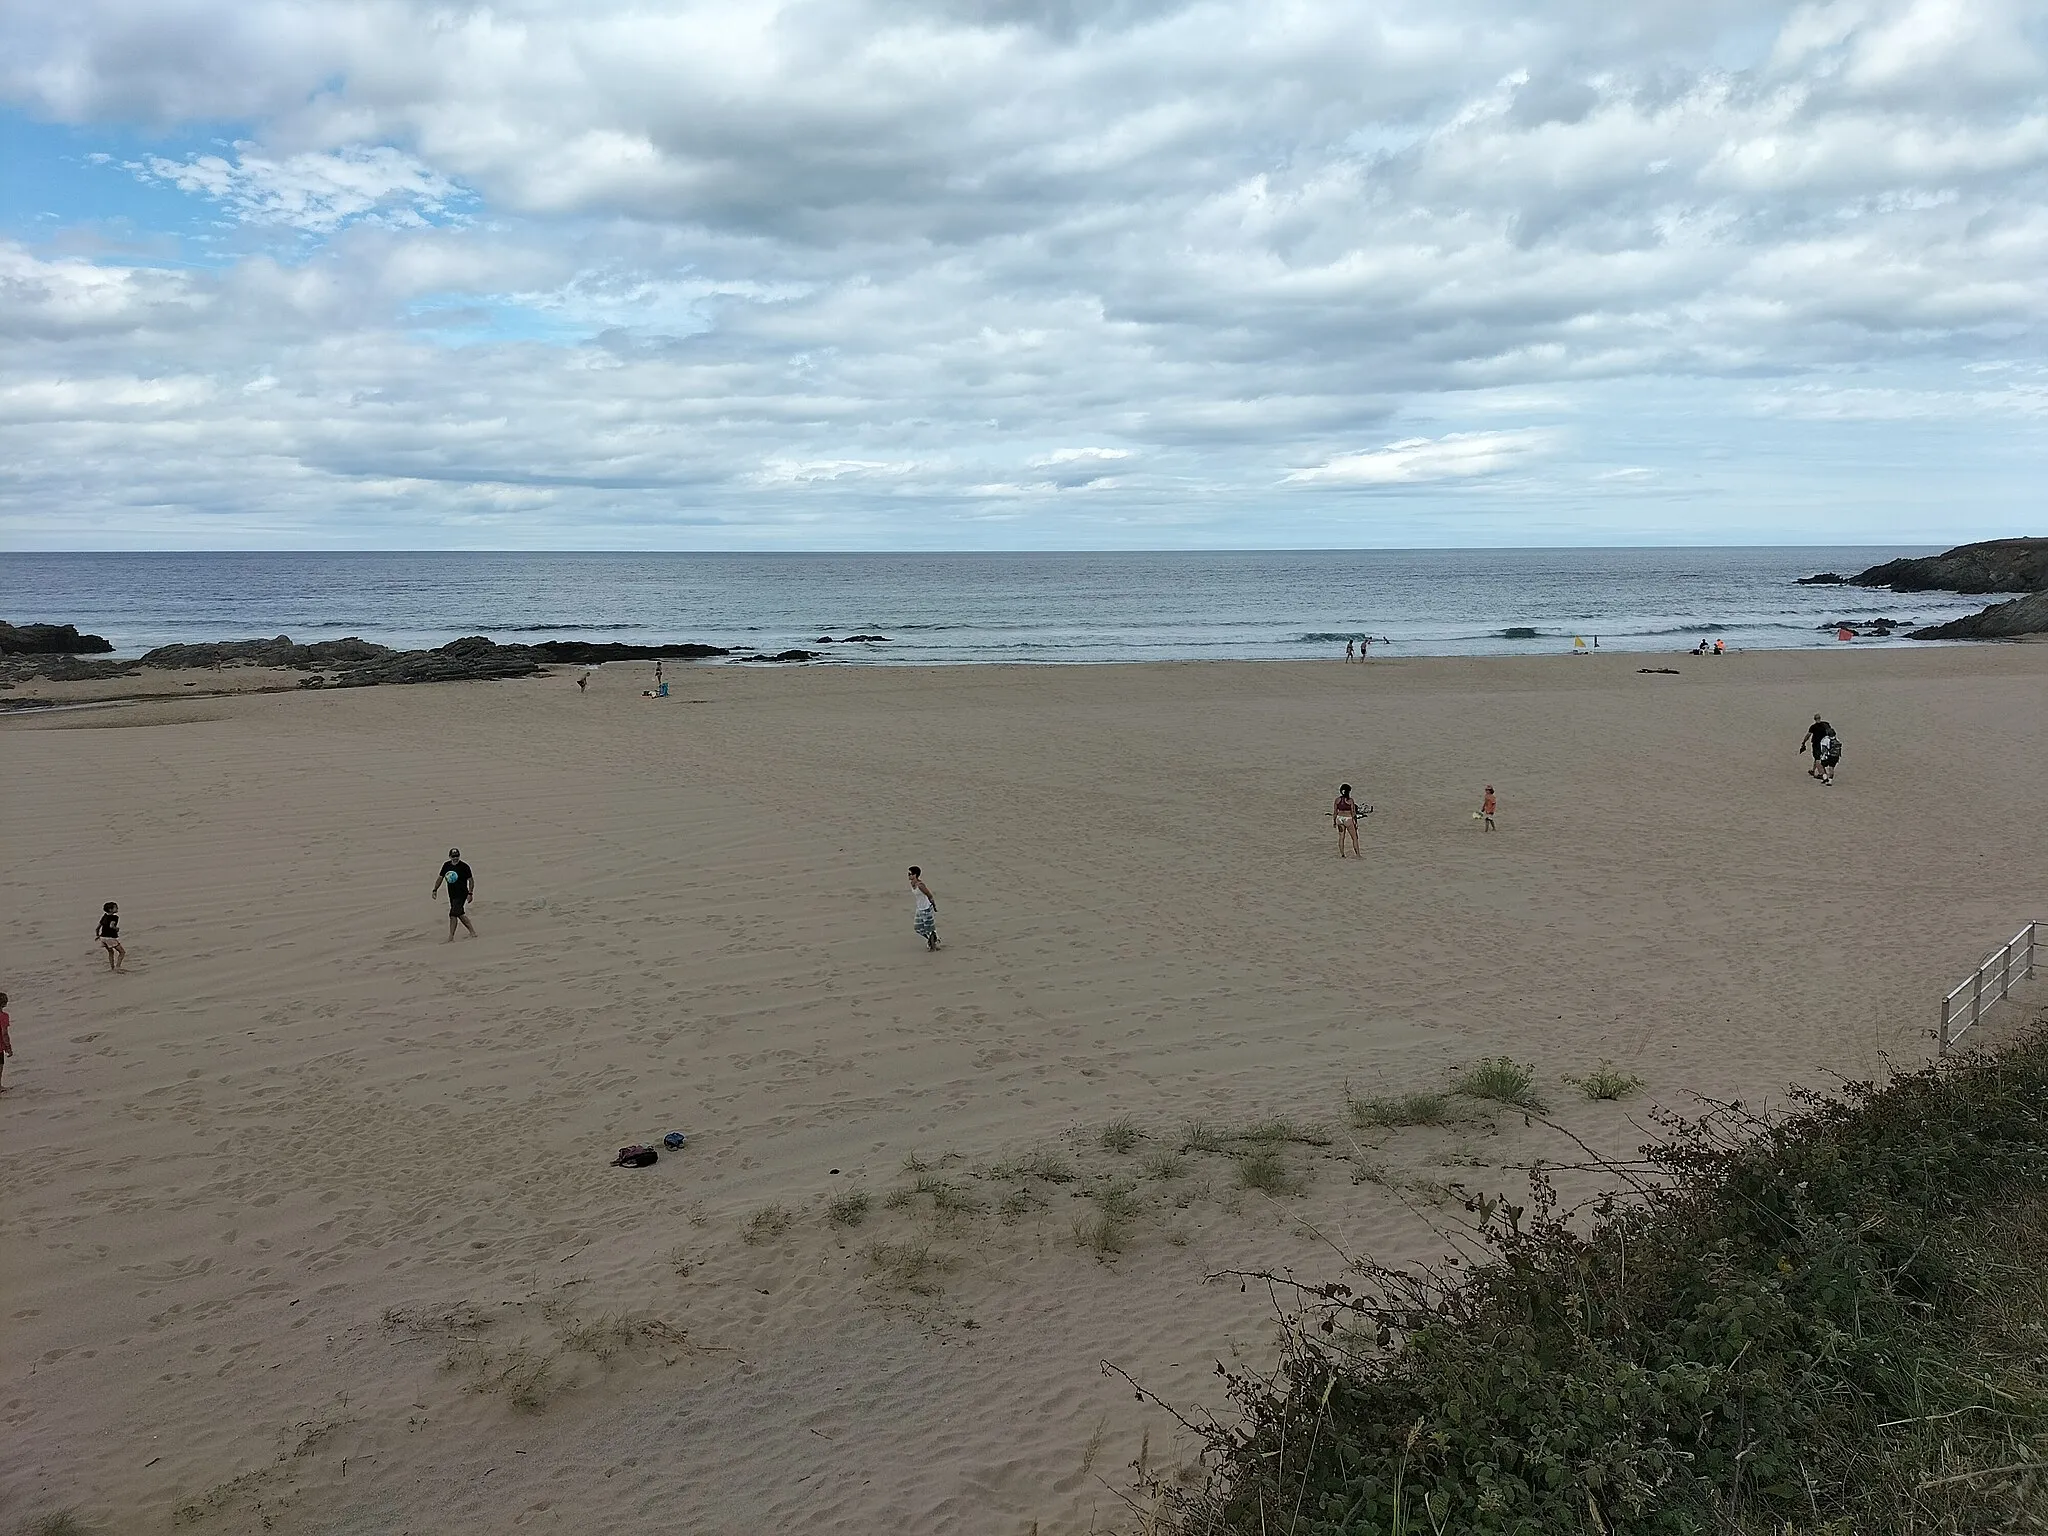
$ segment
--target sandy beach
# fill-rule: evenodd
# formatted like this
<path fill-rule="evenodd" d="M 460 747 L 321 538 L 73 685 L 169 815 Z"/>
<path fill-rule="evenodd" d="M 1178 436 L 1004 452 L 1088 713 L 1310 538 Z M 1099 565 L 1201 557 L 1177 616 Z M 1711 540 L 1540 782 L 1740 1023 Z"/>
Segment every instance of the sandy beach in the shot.
<path fill-rule="evenodd" d="M 1606 1154 L 1633 1150 L 1655 1105 L 1686 1113 L 1697 1093 L 1755 1103 L 1926 1057 L 1939 995 L 2026 918 L 2048 918 L 2048 645 L 1743 654 L 1014 669 L 670 668 L 672 698 L 645 701 L 646 666 L 489 684 L 216 695 L 208 678 L 164 674 L 151 690 L 205 695 L 0 718 L 6 860 L 0 895 L 15 1046 L 0 1110 L 8 1385 L 0 1528 L 62 1508 L 118 1532 L 1090 1531 L 1132 1522 L 1133 1463 L 1170 1472 L 1197 1448 L 1103 1362 L 1193 1413 L 1227 1411 L 1216 1369 L 1269 1362 L 1273 1300 L 1214 1273 L 1251 1266 L 1327 1278 L 1353 1253 L 1393 1262 L 1440 1255 L 1457 1189 L 1520 1191 L 1531 1160 L 1583 1158 L 1560 1132 L 1506 1113 L 1435 1130 L 1353 1131 L 1345 1097 L 1439 1088 L 1459 1065 L 1499 1052 L 1536 1066 L 1566 1130 Z M 1286 1193 L 1241 1188 L 1238 1156 L 1186 1147 L 1284 1117 Z M 449 943 L 433 876 L 451 844 L 476 868 L 478 939 Z M 1836 787 L 1807 779 L 1796 746 L 1817 709 L 1847 743 Z M 1339 861 L 1327 808 L 1344 780 L 1372 805 L 1359 862 Z M 1590 1104 L 1559 1080 L 1608 1060 L 1646 1084 L 1635 1100 Z M 104 900 L 120 901 L 130 970 L 111 976 L 90 934 Z M 911 863 L 937 893 L 943 950 L 929 954 L 912 932 Z M 690 1142 L 644 1171 L 606 1166 L 615 1150 L 677 1129 Z M 1121 1252 L 1076 1240 L 1125 1186 Z M 1487 783 L 1499 789 L 1499 831 L 1472 819 Z M 105 697 L 116 685 L 41 685 L 43 697 Z M 1141 1135 L 1119 1152 L 1100 1133 L 1125 1116 Z"/>

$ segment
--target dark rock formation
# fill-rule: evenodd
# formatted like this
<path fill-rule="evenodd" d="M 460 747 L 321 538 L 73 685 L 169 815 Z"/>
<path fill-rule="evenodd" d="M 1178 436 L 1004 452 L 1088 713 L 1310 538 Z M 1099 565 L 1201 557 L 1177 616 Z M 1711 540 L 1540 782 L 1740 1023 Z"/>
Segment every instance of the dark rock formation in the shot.
<path fill-rule="evenodd" d="M 827 635 L 818 637 L 814 643 L 823 644 L 888 643 L 888 637 L 878 634 L 850 634 L 835 641 L 834 637 Z"/>
<path fill-rule="evenodd" d="M 503 648 L 529 650 L 548 661 L 561 664 L 598 664 L 618 661 L 668 659 L 694 660 L 731 655 L 728 648 L 703 644 L 687 643 L 646 646 L 614 642 L 548 641 L 529 646 Z"/>
<path fill-rule="evenodd" d="M 1505 628 L 1501 633 L 1501 638 L 1519 640 L 1532 640 L 1538 638 L 1538 631 L 1535 627 L 1521 626 Z"/>
<path fill-rule="evenodd" d="M 2048 538 L 2018 538 L 1964 545 L 1937 556 L 1895 560 L 1866 570 L 1851 578 L 1851 584 L 1867 587 L 1888 587 L 1896 591 L 1944 590 L 1965 593 L 2028 593 L 2048 589 Z"/>
<path fill-rule="evenodd" d="M 2048 633 L 2048 591 L 2038 591 L 2030 595 L 1990 606 L 1976 614 L 1942 624 L 1912 631 L 1909 638 L 1926 640 L 1947 639 L 2000 639 Z"/>
<path fill-rule="evenodd" d="M 745 658 L 749 660 L 773 662 L 804 662 L 819 659 L 821 653 L 799 649 L 790 649 L 773 655 L 761 654 Z"/>
<path fill-rule="evenodd" d="M 146 666 L 164 668 L 197 668 L 235 666 L 253 666 L 308 670 L 319 670 L 363 664 L 395 655 L 389 648 L 353 637 L 301 645 L 284 636 L 267 639 L 167 645 L 146 652 L 140 661 Z"/>
<path fill-rule="evenodd" d="M 542 659 L 535 654 L 538 648 L 525 646 L 499 646 L 484 636 L 461 637 L 435 650 L 392 653 L 365 663 L 345 667 L 335 675 L 328 686 L 353 687 L 449 681 L 492 680 L 531 675 L 541 670 Z"/>
<path fill-rule="evenodd" d="M 38 677 L 60 682 L 95 681 L 139 674 L 137 662 L 93 659 L 65 654 L 18 654 L 0 657 L 0 677 L 12 681 Z"/>
<path fill-rule="evenodd" d="M 0 620 L 0 655 L 74 655 L 111 653 L 114 645 L 102 636 L 81 633 L 72 625 L 29 624 L 21 627 Z"/>
<path fill-rule="evenodd" d="M 1833 571 L 1797 579 L 1796 585 L 1845 585 L 1850 579 Z"/>
<path fill-rule="evenodd" d="M 1887 636 L 1894 630 L 1907 627 L 1914 621 L 1894 619 L 1887 617 L 1873 617 L 1861 620 L 1842 619 L 1823 623 L 1815 627 L 1820 631 L 1831 632 L 1846 628 L 1860 634 Z"/>

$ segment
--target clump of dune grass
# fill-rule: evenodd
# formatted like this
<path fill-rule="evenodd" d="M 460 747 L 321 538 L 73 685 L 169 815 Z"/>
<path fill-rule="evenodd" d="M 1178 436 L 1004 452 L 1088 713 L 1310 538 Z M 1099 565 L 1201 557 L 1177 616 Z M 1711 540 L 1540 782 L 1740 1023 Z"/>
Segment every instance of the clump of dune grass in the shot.
<path fill-rule="evenodd" d="M 1183 1177 L 1187 1170 L 1187 1160 L 1181 1153 L 1168 1149 L 1162 1149 L 1146 1156 L 1140 1168 L 1145 1177 L 1163 1181 L 1175 1180 Z"/>
<path fill-rule="evenodd" d="M 572 1322 L 557 1335 L 564 1349 L 588 1354 L 602 1362 L 609 1363 L 630 1348 L 636 1340 L 639 1330 L 629 1318 L 615 1314 L 603 1314 L 594 1320 Z"/>
<path fill-rule="evenodd" d="M 541 1353 L 522 1341 L 500 1355 L 479 1347 L 455 1351 L 443 1365 L 447 1370 L 467 1369 L 472 1377 L 465 1390 L 481 1394 L 503 1394 L 514 1408 L 533 1413 L 544 1408 L 561 1385 L 557 1372 L 559 1356 L 556 1352 Z"/>
<path fill-rule="evenodd" d="M 1123 1252 L 1128 1242 L 1128 1224 L 1118 1220 L 1105 1212 L 1097 1212 L 1078 1218 L 1074 1223 L 1073 1234 L 1076 1245 L 1091 1250 L 1099 1257 L 1108 1257 Z"/>
<path fill-rule="evenodd" d="M 1105 1215 L 1120 1221 L 1132 1221 L 1141 1213 L 1142 1204 L 1137 1195 L 1135 1185 L 1127 1182 L 1115 1182 L 1091 1191 L 1091 1197 Z"/>
<path fill-rule="evenodd" d="M 893 1190 L 885 1199 L 885 1204 L 891 1208 L 901 1208 L 913 1205 L 921 1198 L 929 1199 L 934 1213 L 943 1216 L 963 1216 L 973 1214 L 985 1209 L 985 1202 L 950 1181 L 932 1173 L 919 1174 L 912 1185 Z"/>
<path fill-rule="evenodd" d="M 1562 1080 L 1568 1085 L 1579 1088 L 1590 1100 L 1611 1101 L 1627 1098 L 1641 1089 L 1643 1084 L 1641 1079 L 1617 1070 L 1611 1062 L 1603 1061 L 1594 1070 L 1578 1076 L 1565 1076 Z"/>
<path fill-rule="evenodd" d="M 958 1259 L 924 1241 L 894 1243 L 882 1242 L 871 1244 L 865 1252 L 873 1278 L 886 1289 L 898 1290 L 924 1297 L 935 1297 L 943 1293 L 943 1277 L 958 1267 Z"/>
<path fill-rule="evenodd" d="M 1044 1199 L 1036 1195 L 1027 1187 L 1021 1185 L 1006 1193 L 997 1203 L 996 1208 L 999 1215 L 1006 1221 L 1014 1221 L 1020 1219 L 1035 1209 L 1043 1209 L 1048 1204 Z"/>
<path fill-rule="evenodd" d="M 793 1216 L 787 1208 L 777 1203 L 760 1207 L 751 1214 L 743 1224 L 741 1230 L 743 1241 L 750 1245 L 761 1245 L 781 1237 L 792 1226 Z"/>
<path fill-rule="evenodd" d="M 1470 1065 L 1453 1080 L 1453 1092 L 1468 1098 L 1499 1103 L 1537 1113 L 1547 1112 L 1548 1105 L 1535 1085 L 1535 1070 L 1504 1056 L 1484 1058 Z"/>
<path fill-rule="evenodd" d="M 1130 1116 L 1120 1116 L 1103 1127 L 1098 1135 L 1099 1144 L 1107 1151 L 1117 1154 L 1127 1154 L 1134 1150 L 1144 1136 Z"/>
<path fill-rule="evenodd" d="M 1236 1168 L 1237 1182 L 1241 1188 L 1269 1194 L 1292 1194 L 1300 1192 L 1304 1182 L 1275 1145 L 1262 1145 L 1254 1148 L 1238 1160 Z"/>
<path fill-rule="evenodd" d="M 1449 1094 L 1430 1092 L 1419 1092 L 1385 1097 L 1349 1097 L 1348 1106 L 1352 1122 L 1358 1129 L 1379 1129 L 1421 1126 L 1442 1126 L 1454 1123 L 1460 1117 Z"/>
<path fill-rule="evenodd" d="M 903 1160 L 901 1167 L 903 1172 L 911 1174 L 919 1174 L 929 1171 L 933 1165 L 922 1157 L 917 1151 L 911 1151 Z"/>
<path fill-rule="evenodd" d="M 1226 1132 L 1208 1122 L 1198 1118 L 1192 1118 L 1184 1123 L 1181 1140 L 1182 1151 L 1216 1154 L 1226 1154 L 1231 1150 L 1230 1139 Z"/>
<path fill-rule="evenodd" d="M 32 1521 L 22 1528 L 26 1536 L 91 1536 L 90 1530 L 71 1509 L 63 1509 L 48 1513 Z"/>
<path fill-rule="evenodd" d="M 1078 1176 L 1070 1164 L 1058 1154 L 1041 1149 L 1036 1149 L 1019 1159 L 990 1165 L 985 1171 L 989 1178 L 1006 1182 L 1028 1179 L 1036 1179 L 1055 1184 L 1073 1183 Z"/>
<path fill-rule="evenodd" d="M 850 1228 L 861 1226 L 871 1209 L 872 1197 L 865 1188 L 855 1188 L 843 1192 L 831 1198 L 826 1208 L 828 1220 L 838 1226 Z"/>

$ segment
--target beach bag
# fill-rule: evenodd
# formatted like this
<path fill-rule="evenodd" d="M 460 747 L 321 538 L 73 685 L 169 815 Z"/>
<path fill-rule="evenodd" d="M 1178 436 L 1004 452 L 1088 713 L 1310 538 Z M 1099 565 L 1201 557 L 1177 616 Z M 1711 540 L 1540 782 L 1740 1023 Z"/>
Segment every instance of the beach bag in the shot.
<path fill-rule="evenodd" d="M 637 1145 L 622 1147 L 613 1161 L 613 1166 L 626 1167 L 643 1167 L 651 1165 L 658 1161 L 659 1154 L 653 1148 Z"/>
<path fill-rule="evenodd" d="M 1838 735 L 1830 735 L 1824 739 L 1821 745 L 1820 761 L 1825 765 L 1832 766 L 1839 763 L 1842 753 L 1842 743 Z"/>

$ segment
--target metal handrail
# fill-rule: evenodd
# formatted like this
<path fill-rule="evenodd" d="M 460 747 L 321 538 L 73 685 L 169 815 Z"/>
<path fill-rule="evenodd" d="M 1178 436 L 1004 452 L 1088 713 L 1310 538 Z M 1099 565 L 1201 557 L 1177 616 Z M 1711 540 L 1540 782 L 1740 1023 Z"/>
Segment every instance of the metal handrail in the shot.
<path fill-rule="evenodd" d="M 2031 921 L 2011 939 L 1981 962 L 1969 976 L 1942 1000 L 1937 1038 L 1940 1054 L 1945 1055 L 1965 1031 L 1980 1021 L 1986 1011 L 2008 996 L 2014 983 L 2031 979 L 2035 973 L 2037 952 L 2042 946 L 2044 921 Z M 1967 1000 L 1960 1008 L 1957 1001 L 1967 994 Z"/>

